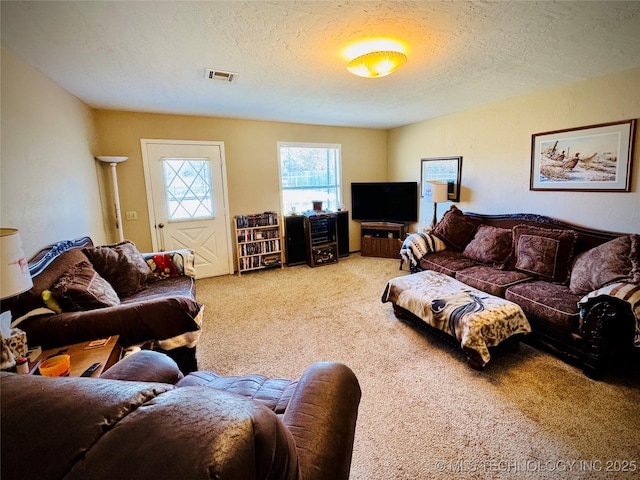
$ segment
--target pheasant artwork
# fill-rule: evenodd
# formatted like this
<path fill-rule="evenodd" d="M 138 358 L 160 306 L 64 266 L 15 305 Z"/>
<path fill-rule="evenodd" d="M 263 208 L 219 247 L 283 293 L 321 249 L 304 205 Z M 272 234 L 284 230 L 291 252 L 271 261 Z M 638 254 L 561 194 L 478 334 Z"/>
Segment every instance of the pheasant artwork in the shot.
<path fill-rule="evenodd" d="M 581 155 L 577 152 L 573 158 L 562 163 L 562 168 L 569 170 L 573 170 L 576 166 L 580 160 L 579 155 Z"/>

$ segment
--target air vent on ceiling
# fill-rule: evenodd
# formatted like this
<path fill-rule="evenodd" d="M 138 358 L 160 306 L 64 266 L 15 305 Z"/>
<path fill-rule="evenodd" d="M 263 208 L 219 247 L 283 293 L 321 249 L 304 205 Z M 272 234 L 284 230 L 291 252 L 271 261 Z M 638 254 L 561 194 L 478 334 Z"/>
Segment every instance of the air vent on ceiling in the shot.
<path fill-rule="evenodd" d="M 206 68 L 205 71 L 205 78 L 212 80 L 217 80 L 221 81 L 232 82 L 238 77 L 238 73 L 229 72 L 213 69 Z"/>

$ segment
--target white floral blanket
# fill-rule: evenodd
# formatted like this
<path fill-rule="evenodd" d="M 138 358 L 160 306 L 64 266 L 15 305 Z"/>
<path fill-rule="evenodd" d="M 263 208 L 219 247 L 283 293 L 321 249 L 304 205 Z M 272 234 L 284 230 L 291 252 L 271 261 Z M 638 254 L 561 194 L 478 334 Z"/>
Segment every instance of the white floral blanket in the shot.
<path fill-rule="evenodd" d="M 470 287 L 444 274 L 428 270 L 412 274 L 398 277 L 389 281 L 382 296 L 382 302 L 390 302 L 409 311 L 430 325 L 451 335 L 460 341 L 462 349 L 475 351 L 485 366 L 491 358 L 487 347 L 496 346 L 502 341 L 516 334 L 525 334 L 530 332 L 531 328 L 521 308 L 517 304 Z"/>

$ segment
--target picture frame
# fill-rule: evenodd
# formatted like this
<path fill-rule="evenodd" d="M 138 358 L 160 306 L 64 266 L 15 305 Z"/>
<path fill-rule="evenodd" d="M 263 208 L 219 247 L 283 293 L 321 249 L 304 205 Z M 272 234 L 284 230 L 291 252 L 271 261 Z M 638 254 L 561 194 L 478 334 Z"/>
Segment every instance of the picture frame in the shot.
<path fill-rule="evenodd" d="M 532 135 L 531 158 L 530 190 L 569 191 L 630 192 L 636 119 L 628 120 L 546 132 Z"/>
<path fill-rule="evenodd" d="M 421 197 L 425 197 L 425 186 L 427 182 L 434 181 L 447 183 L 448 187 L 448 201 L 456 202 L 460 201 L 461 170 L 462 160 L 462 156 L 454 156 L 450 157 L 421 158 Z"/>

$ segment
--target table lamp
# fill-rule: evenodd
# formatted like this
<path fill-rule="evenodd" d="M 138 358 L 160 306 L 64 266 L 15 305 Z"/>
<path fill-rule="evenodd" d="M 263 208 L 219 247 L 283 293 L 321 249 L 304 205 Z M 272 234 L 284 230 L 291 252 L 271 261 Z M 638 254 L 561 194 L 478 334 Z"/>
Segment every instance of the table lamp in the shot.
<path fill-rule="evenodd" d="M 21 238 L 17 229 L 9 228 L 0 228 L 0 300 L 2 300 L 16 296 L 29 290 L 33 285 L 26 258 L 23 251 Z M 2 319 L 0 327 L 0 344 L 1 350 L 0 371 L 15 366 L 15 357 L 6 345 L 4 340 L 10 336 L 11 311 L 7 311 L 1 314 Z"/>
<path fill-rule="evenodd" d="M 427 201 L 433 202 L 434 206 L 433 218 L 431 228 L 435 227 L 437 220 L 437 203 L 448 201 L 448 184 L 446 183 L 434 181 L 430 181 L 425 183 L 424 192 L 424 196 Z"/>
<path fill-rule="evenodd" d="M 9 228 L 2 228 L 0 231 L 0 263 L 1 272 L 0 295 L 1 300 L 15 296 L 29 290 L 33 285 L 27 262 L 23 250 L 20 235 L 17 229 Z"/>

